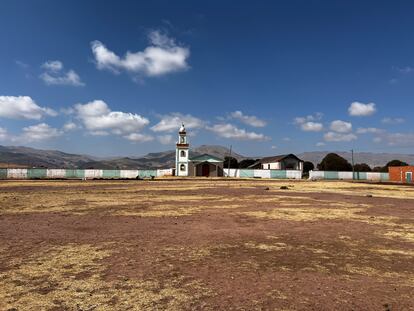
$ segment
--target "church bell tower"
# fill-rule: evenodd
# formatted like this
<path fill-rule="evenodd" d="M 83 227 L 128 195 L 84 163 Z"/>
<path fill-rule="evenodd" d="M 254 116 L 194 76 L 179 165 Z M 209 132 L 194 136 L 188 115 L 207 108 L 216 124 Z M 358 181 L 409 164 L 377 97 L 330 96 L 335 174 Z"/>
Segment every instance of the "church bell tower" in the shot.
<path fill-rule="evenodd" d="M 188 176 L 188 172 L 189 152 L 189 145 L 187 139 L 186 130 L 184 126 L 184 124 L 183 123 L 179 130 L 179 139 L 176 145 L 176 171 L 175 175 L 178 176 Z"/>

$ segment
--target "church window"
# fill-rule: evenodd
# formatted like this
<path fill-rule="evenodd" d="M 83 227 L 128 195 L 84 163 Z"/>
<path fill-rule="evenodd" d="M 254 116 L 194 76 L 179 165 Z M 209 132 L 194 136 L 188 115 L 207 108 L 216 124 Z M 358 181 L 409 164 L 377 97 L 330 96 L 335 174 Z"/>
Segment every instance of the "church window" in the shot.
<path fill-rule="evenodd" d="M 185 151 L 183 149 L 181 152 L 181 157 L 185 157 L 186 155 Z"/>
<path fill-rule="evenodd" d="M 185 166 L 186 165 L 182 164 L 180 166 L 180 171 L 185 171 Z"/>

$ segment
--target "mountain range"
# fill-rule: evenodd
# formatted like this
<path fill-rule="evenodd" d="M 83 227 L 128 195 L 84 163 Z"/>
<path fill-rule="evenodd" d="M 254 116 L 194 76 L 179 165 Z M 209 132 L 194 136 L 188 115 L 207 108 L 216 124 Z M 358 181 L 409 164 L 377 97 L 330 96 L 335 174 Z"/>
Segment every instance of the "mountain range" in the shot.
<path fill-rule="evenodd" d="M 170 168 L 175 166 L 175 150 L 171 150 L 154 153 L 150 153 L 141 157 L 119 157 L 107 159 L 86 155 L 72 154 L 54 150 L 44 150 L 20 146 L 0 146 L 0 167 L 35 167 L 58 168 L 85 168 L 108 169 L 139 169 L 162 168 Z M 406 162 L 410 164 L 414 164 L 414 154 L 404 154 L 380 153 L 358 152 L 360 153 L 354 153 L 354 163 L 366 163 L 372 167 L 379 166 L 383 166 L 389 161 L 396 159 Z M 203 145 L 190 150 L 190 157 L 200 155 L 206 153 L 221 158 L 229 155 L 229 149 L 225 147 L 217 145 Z M 306 161 L 310 161 L 315 164 L 320 163 L 323 158 L 330 151 L 305 152 L 296 155 Z M 337 151 L 336 153 L 345 158 L 351 162 L 351 153 Z M 239 161 L 243 159 L 250 158 L 242 155 L 236 152 L 230 154 Z"/>

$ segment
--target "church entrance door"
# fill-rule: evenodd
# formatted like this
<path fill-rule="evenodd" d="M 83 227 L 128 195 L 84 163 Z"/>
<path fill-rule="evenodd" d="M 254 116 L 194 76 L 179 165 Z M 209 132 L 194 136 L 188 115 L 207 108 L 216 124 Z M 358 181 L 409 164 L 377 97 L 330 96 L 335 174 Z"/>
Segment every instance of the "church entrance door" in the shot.
<path fill-rule="evenodd" d="M 210 174 L 210 167 L 208 163 L 204 163 L 202 166 L 202 176 L 207 176 L 207 178 Z"/>

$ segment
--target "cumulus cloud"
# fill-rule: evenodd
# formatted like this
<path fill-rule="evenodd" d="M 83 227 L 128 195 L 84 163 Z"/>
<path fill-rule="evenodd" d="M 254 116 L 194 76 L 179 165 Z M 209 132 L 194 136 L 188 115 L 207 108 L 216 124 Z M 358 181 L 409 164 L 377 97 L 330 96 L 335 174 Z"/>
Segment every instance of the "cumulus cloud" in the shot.
<path fill-rule="evenodd" d="M 336 121 L 332 121 L 330 125 L 330 129 L 335 132 L 342 133 L 347 133 L 352 131 L 352 125 L 351 123 L 340 120 L 334 120 Z"/>
<path fill-rule="evenodd" d="M 99 136 L 103 136 L 111 134 L 120 135 L 124 137 L 125 139 L 136 142 L 143 142 L 149 140 L 149 136 L 139 133 L 145 126 L 149 124 L 149 120 L 148 119 L 137 114 L 116 111 L 112 111 L 104 101 L 100 100 L 96 100 L 83 104 L 77 104 L 73 107 L 77 117 L 88 131 L 89 135 Z"/>
<path fill-rule="evenodd" d="M 316 143 L 317 148 L 318 147 L 321 147 L 327 145 L 323 142 L 320 142 Z"/>
<path fill-rule="evenodd" d="M 124 138 L 130 141 L 135 142 L 145 142 L 152 141 L 154 138 L 152 136 L 139 133 L 131 133 L 129 134 L 124 136 Z"/>
<path fill-rule="evenodd" d="M 8 134 L 7 129 L 0 127 L 0 140 L 3 141 L 7 139 L 8 139 Z"/>
<path fill-rule="evenodd" d="M 168 134 L 169 135 L 161 135 L 157 137 L 158 140 L 161 144 L 166 145 L 173 143 L 174 139 L 173 140 L 173 136 Z"/>
<path fill-rule="evenodd" d="M 314 122 L 322 119 L 323 115 L 322 113 L 317 113 L 314 115 L 310 115 L 303 117 L 296 117 L 293 122 L 301 128 L 301 130 L 305 131 L 309 131 L 318 132 L 323 130 L 323 124 L 319 122 Z"/>
<path fill-rule="evenodd" d="M 354 116 L 369 116 L 375 113 L 376 111 L 376 107 L 375 103 L 369 103 L 365 104 L 360 102 L 352 102 L 348 109 L 349 115 Z"/>
<path fill-rule="evenodd" d="M 341 133 L 329 131 L 330 132 L 325 133 L 324 136 L 324 140 L 328 142 L 347 142 L 358 139 L 357 138 L 357 136 L 355 134 L 351 133 Z"/>
<path fill-rule="evenodd" d="M 384 124 L 394 125 L 397 124 L 401 124 L 405 122 L 405 119 L 403 118 L 396 118 L 386 117 L 381 120 L 381 122 Z"/>
<path fill-rule="evenodd" d="M 66 122 L 63 126 L 63 130 L 67 132 L 68 131 L 72 131 L 78 129 L 79 127 L 76 123 L 72 122 Z"/>
<path fill-rule="evenodd" d="M 376 142 L 382 142 L 388 145 L 388 146 L 397 147 L 414 147 L 414 133 L 390 133 L 384 132 L 386 133 L 382 133 L 373 140 Z"/>
<path fill-rule="evenodd" d="M 150 46 L 146 47 L 143 51 L 133 52 L 128 52 L 122 57 L 117 55 L 106 47 L 102 42 L 98 41 L 91 42 L 91 46 L 95 59 L 97 68 L 101 70 L 105 69 L 114 72 L 126 71 L 132 73 L 150 77 L 157 76 L 188 69 L 187 59 L 191 53 L 188 48 L 177 45 L 174 39 L 170 38 L 159 31 L 151 31 L 148 36 Z"/>
<path fill-rule="evenodd" d="M 8 118 L 13 119 L 33 119 L 38 120 L 46 116 L 56 116 L 57 114 L 53 109 L 37 105 L 35 101 L 31 97 L 27 96 L 0 96 L 0 117 Z"/>
<path fill-rule="evenodd" d="M 230 114 L 230 118 L 236 119 L 247 125 L 254 127 L 262 127 L 266 126 L 266 121 L 262 120 L 255 116 L 251 116 L 243 114 L 241 111 L 235 111 Z"/>
<path fill-rule="evenodd" d="M 217 135 L 224 138 L 240 140 L 245 140 L 264 141 L 269 140 L 271 139 L 263 134 L 261 134 L 253 132 L 249 132 L 244 129 L 240 129 L 235 126 L 231 124 L 216 124 L 210 127 L 207 127 L 207 130 L 209 130 L 213 132 Z"/>
<path fill-rule="evenodd" d="M 78 74 L 74 70 L 70 70 L 65 73 L 64 68 L 62 61 L 54 60 L 56 61 L 48 61 L 44 63 L 41 67 L 45 70 L 39 77 L 48 85 L 62 85 L 79 86 L 83 86 L 85 85 L 81 80 Z"/>
<path fill-rule="evenodd" d="M 18 140 L 22 140 L 30 142 L 35 141 L 40 141 L 47 140 L 58 137 L 62 135 L 62 131 L 52 127 L 45 123 L 41 123 L 39 124 L 26 127 L 25 128 L 24 126 L 22 135 L 18 139 Z"/>
<path fill-rule="evenodd" d="M 372 134 L 376 134 L 384 132 L 384 130 L 382 129 L 371 127 L 367 127 L 369 128 L 358 128 L 356 132 L 358 134 L 368 134 L 368 133 Z"/>
<path fill-rule="evenodd" d="M 305 122 L 300 125 L 300 128 L 304 131 L 309 131 L 318 132 L 323 130 L 323 124 L 318 122 Z"/>
<path fill-rule="evenodd" d="M 178 130 L 182 123 L 184 123 L 187 129 L 193 129 L 202 128 L 205 123 L 200 119 L 189 114 L 172 113 L 167 115 L 162 116 L 160 121 L 155 125 L 151 127 L 151 130 L 155 132 L 174 132 Z"/>

